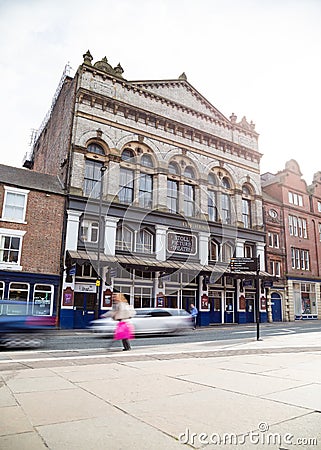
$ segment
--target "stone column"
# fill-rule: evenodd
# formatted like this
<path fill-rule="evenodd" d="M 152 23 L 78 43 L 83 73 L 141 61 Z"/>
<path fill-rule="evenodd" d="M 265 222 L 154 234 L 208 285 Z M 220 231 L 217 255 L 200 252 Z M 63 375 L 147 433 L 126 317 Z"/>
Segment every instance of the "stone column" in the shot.
<path fill-rule="evenodd" d="M 165 261 L 166 259 L 166 252 L 167 244 L 166 240 L 167 238 L 167 234 L 168 226 L 157 225 L 155 226 L 156 232 L 156 246 L 155 244 L 156 259 L 159 261 Z"/>
<path fill-rule="evenodd" d="M 199 239 L 199 243 L 198 241 L 199 247 L 199 255 L 200 263 L 203 265 L 208 265 L 208 257 L 209 241 L 210 233 L 208 232 L 200 232 L 198 233 Z"/>
<path fill-rule="evenodd" d="M 236 242 L 235 255 L 237 257 L 244 257 L 244 246 L 245 240 L 240 240 L 239 238 Z"/>
<path fill-rule="evenodd" d="M 265 271 L 265 243 L 258 243 L 260 242 L 256 243 L 256 250 L 257 256 L 260 256 L 260 269 L 261 271 Z"/>
<path fill-rule="evenodd" d="M 104 240 L 104 254 L 107 255 L 115 255 L 116 237 L 117 224 L 119 220 L 119 218 L 110 217 L 106 216 L 105 219 Z"/>
<path fill-rule="evenodd" d="M 158 175 L 154 177 L 155 183 L 157 187 L 158 188 L 153 191 L 156 192 L 156 196 L 155 194 L 154 204 L 156 209 L 162 211 L 167 211 L 167 175 L 163 173 L 159 173 Z"/>

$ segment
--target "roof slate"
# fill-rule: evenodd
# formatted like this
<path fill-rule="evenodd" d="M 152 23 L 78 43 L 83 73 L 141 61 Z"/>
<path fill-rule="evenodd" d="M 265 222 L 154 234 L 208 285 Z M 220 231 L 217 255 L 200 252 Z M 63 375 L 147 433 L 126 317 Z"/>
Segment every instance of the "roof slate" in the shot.
<path fill-rule="evenodd" d="M 64 194 L 64 190 L 62 184 L 57 176 L 54 176 L 38 172 L 32 171 L 28 169 L 14 167 L 0 164 L 0 183 L 9 185 L 21 188 L 37 190 L 54 193 L 62 195 Z"/>

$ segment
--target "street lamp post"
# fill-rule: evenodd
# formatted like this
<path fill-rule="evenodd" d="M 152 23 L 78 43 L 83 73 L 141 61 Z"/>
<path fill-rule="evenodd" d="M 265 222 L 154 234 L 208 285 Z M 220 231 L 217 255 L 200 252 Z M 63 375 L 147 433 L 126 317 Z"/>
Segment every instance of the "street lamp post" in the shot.
<path fill-rule="evenodd" d="M 101 171 L 100 188 L 99 203 L 98 218 L 98 238 L 97 261 L 97 274 L 96 287 L 97 291 L 96 292 L 95 315 L 95 319 L 98 319 L 99 314 L 100 298 L 102 279 L 100 274 L 101 270 L 101 262 L 100 258 L 101 252 L 101 239 L 103 235 L 102 231 L 103 227 L 101 226 L 102 216 L 102 211 L 103 189 L 103 181 L 105 172 L 108 168 L 103 164 L 100 170 Z"/>

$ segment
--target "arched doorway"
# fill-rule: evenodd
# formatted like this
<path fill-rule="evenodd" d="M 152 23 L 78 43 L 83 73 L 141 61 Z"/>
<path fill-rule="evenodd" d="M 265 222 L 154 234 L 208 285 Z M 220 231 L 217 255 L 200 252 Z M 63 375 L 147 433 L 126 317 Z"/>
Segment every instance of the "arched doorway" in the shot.
<path fill-rule="evenodd" d="M 272 314 L 272 318 L 273 322 L 283 321 L 282 320 L 282 299 L 280 294 L 275 292 L 271 294 L 271 302 Z"/>

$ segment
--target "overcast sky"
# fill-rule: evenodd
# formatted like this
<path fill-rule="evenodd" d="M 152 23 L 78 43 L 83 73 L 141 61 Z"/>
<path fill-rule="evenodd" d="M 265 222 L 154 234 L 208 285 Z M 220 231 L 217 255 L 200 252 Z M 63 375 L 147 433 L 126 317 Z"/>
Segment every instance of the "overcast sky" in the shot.
<path fill-rule="evenodd" d="M 264 155 L 261 162 L 261 172 L 283 170 L 286 161 L 293 158 L 299 163 L 304 178 L 310 185 L 314 173 L 321 169 L 320 147 L 321 71 L 321 0 L 85 0 L 0 0 L 1 108 L 1 138 L 0 163 L 20 167 L 25 153 L 30 151 L 29 143 L 31 130 L 39 128 L 47 112 L 65 66 L 69 62 L 74 72 L 83 60 L 82 56 L 89 48 L 95 61 L 105 56 L 113 67 L 120 62 L 124 70 L 123 77 L 129 80 L 176 79 L 184 70 L 190 83 L 228 118 L 233 111 L 240 121 L 243 116 L 256 124 L 256 131 L 260 134 L 259 149 Z"/>

